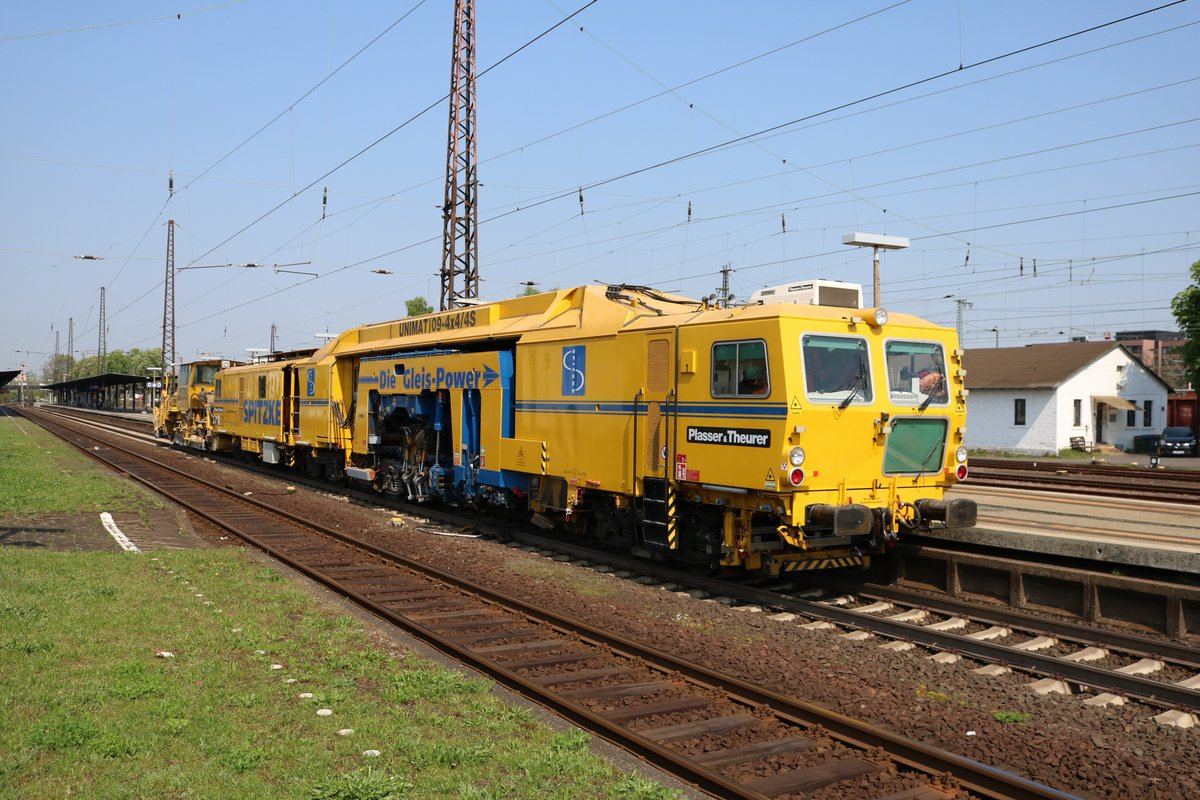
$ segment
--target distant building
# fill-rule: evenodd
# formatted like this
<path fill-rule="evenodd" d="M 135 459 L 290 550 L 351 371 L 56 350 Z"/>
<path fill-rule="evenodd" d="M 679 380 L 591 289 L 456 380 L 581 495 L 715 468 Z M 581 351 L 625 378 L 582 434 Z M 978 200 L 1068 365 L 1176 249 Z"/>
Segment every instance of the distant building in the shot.
<path fill-rule="evenodd" d="M 1145 331 L 1118 331 L 1114 338 L 1124 346 L 1135 357 L 1157 374 L 1175 390 L 1188 387 L 1179 350 L 1187 342 L 1177 331 L 1147 330 Z"/>
<path fill-rule="evenodd" d="M 1025 347 L 970 349 L 964 355 L 968 401 L 967 445 L 973 448 L 1031 453 L 1053 453 L 1070 447 L 1072 438 L 1080 438 L 1088 445 L 1107 445 L 1132 451 L 1135 437 L 1159 433 L 1167 423 L 1167 398 L 1171 387 L 1120 343 L 1112 341 L 1033 344 Z"/>

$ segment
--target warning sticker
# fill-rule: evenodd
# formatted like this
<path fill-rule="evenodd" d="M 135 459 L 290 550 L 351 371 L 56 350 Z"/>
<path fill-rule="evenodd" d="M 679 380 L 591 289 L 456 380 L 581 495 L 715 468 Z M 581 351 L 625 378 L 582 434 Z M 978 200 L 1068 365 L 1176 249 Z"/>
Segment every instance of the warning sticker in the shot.
<path fill-rule="evenodd" d="M 777 486 L 773 470 L 769 468 L 764 479 L 764 489 L 775 490 Z"/>
<path fill-rule="evenodd" d="M 801 407 L 798 396 L 793 396 L 790 406 L 790 410 L 800 410 Z"/>

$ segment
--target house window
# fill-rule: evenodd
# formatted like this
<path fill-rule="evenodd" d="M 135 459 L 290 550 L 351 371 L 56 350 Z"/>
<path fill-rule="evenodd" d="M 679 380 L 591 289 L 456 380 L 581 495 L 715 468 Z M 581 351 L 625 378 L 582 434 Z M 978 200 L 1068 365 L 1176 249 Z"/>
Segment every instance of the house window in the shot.
<path fill-rule="evenodd" d="M 1136 426 L 1136 419 L 1137 411 L 1134 409 L 1128 409 L 1126 417 L 1126 427 L 1132 428 Z"/>
<path fill-rule="evenodd" d="M 1014 399 L 1014 425 L 1023 426 L 1026 424 L 1026 400 L 1023 398 Z"/>
<path fill-rule="evenodd" d="M 1152 400 L 1143 400 L 1143 426 L 1148 428 L 1152 426 Z"/>
<path fill-rule="evenodd" d="M 1074 405 L 1074 419 L 1073 424 L 1076 428 L 1082 425 L 1082 399 L 1076 399 L 1073 401 Z"/>

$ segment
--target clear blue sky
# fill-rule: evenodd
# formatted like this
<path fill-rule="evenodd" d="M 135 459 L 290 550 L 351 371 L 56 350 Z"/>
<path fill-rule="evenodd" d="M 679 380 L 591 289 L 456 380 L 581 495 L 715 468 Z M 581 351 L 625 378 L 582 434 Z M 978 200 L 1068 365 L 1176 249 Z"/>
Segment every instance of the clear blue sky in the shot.
<path fill-rule="evenodd" d="M 515 295 L 527 280 L 547 289 L 597 281 L 644 283 L 698 297 L 715 291 L 726 263 L 737 295 L 800 277 L 871 282 L 870 251 L 841 245 L 842 234 L 857 230 L 911 237 L 911 249 L 883 256 L 883 306 L 953 326 L 964 299 L 966 346 L 1017 345 L 1129 329 L 1174 329 L 1169 303 L 1200 253 L 1200 2 L 1193 0 L 1071 37 L 1160 2 L 924 0 L 823 3 L 599 0 L 479 79 L 480 272 L 485 300 Z M 176 267 L 258 262 L 321 276 L 241 268 L 182 270 L 177 277 L 177 352 L 187 360 L 205 352 L 245 359 L 247 347 L 265 347 L 274 322 L 283 348 L 316 346 L 314 334 L 404 316 L 404 300 L 421 295 L 437 306 L 447 115 L 452 0 L 340 3 L 211 0 L 79 2 L 7 1 L 0 8 L 0 282 L 0 367 L 44 363 L 73 316 L 76 353 L 96 351 L 99 287 L 108 286 L 109 350 L 160 344 L 167 219 L 176 220 Z M 478 0 L 478 61 L 481 72 L 584 5 L 588 0 Z M 376 37 L 381 37 L 317 88 L 319 83 Z"/>

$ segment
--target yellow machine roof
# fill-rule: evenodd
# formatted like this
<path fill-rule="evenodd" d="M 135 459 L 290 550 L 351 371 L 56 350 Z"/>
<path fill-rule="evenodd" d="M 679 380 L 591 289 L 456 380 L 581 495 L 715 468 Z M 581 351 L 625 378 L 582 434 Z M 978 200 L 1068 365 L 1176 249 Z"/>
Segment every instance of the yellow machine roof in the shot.
<path fill-rule="evenodd" d="M 612 335 L 622 331 L 714 323 L 736 319 L 743 320 L 787 317 L 835 320 L 863 314 L 863 310 L 810 305 L 778 304 L 717 308 L 691 298 L 632 287 L 589 285 L 364 326 L 345 331 L 314 354 L 312 360 L 374 352 L 442 346 L 458 342 L 489 340 L 517 340 L 528 342 Z M 892 314 L 892 324 L 926 323 L 910 315 Z"/>

